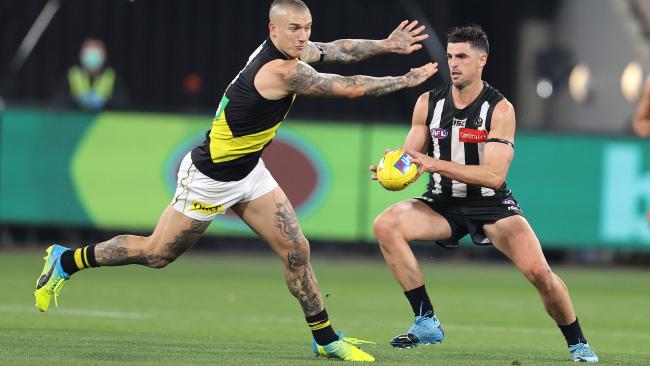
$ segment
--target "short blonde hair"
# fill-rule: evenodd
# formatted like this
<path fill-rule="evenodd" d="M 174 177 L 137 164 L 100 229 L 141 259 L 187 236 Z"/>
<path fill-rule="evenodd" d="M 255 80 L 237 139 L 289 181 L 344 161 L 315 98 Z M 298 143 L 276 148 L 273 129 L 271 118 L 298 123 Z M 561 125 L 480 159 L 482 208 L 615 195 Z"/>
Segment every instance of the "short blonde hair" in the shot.
<path fill-rule="evenodd" d="M 301 0 L 274 0 L 270 6 L 269 13 L 269 19 L 271 18 L 271 14 L 276 7 L 289 8 L 300 11 L 309 11 L 309 9 L 305 3 Z"/>

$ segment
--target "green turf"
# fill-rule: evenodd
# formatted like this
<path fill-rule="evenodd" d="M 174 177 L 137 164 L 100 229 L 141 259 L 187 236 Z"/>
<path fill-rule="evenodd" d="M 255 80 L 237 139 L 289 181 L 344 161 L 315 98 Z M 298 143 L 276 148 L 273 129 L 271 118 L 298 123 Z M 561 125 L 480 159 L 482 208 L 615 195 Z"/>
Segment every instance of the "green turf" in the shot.
<path fill-rule="evenodd" d="M 335 365 L 340 361 L 315 359 L 311 352 L 310 335 L 299 307 L 285 287 L 279 262 L 273 257 L 216 256 L 211 254 L 187 255 L 162 271 L 133 266 L 93 269 L 77 274 L 63 290 L 59 306 L 42 315 L 33 306 L 32 290 L 42 265 L 41 252 L 5 252 L 0 252 L 0 365 Z M 334 327 L 351 336 L 378 342 L 366 348 L 378 359 L 378 365 L 570 365 L 561 333 L 546 315 L 532 287 L 510 266 L 445 263 L 430 259 L 422 259 L 430 295 L 447 334 L 444 344 L 407 350 L 393 350 L 386 341 L 409 327 L 412 317 L 407 302 L 383 262 L 371 260 L 337 260 L 315 257 L 313 261 Z M 569 285 L 586 335 L 605 365 L 650 365 L 650 271 L 611 269 L 575 269 L 560 267 L 555 270 Z"/>

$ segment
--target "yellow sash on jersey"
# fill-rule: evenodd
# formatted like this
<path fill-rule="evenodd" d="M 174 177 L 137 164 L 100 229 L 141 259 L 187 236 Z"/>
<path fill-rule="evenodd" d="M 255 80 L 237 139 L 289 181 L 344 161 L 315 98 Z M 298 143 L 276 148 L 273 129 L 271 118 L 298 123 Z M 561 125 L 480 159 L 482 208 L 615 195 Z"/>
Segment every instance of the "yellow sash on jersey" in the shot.
<path fill-rule="evenodd" d="M 221 101 L 218 109 L 212 122 L 212 127 L 210 131 L 210 153 L 212 161 L 216 163 L 231 161 L 252 153 L 260 151 L 275 137 L 277 129 L 281 126 L 282 120 L 268 129 L 242 136 L 234 137 L 232 132 L 227 122 L 225 110 L 229 100 L 224 94 Z M 296 94 L 292 95 L 291 106 L 295 100 Z M 288 114 L 289 107 L 284 117 Z"/>
<path fill-rule="evenodd" d="M 222 113 L 219 119 L 213 120 L 210 135 L 210 152 L 213 163 L 225 162 L 237 159 L 251 153 L 259 151 L 275 137 L 276 133 L 282 122 L 280 122 L 268 129 L 258 132 L 242 136 L 234 137 L 226 121 L 225 113 Z"/>

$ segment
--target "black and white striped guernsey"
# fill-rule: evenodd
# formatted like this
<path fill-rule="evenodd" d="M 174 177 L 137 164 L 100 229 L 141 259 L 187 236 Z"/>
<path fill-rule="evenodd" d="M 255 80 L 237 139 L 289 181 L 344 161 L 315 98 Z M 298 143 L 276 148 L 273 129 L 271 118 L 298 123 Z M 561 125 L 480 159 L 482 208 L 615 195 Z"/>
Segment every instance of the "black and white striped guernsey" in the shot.
<path fill-rule="evenodd" d="M 451 84 L 430 91 L 429 96 L 427 123 L 430 134 L 429 155 L 437 159 L 444 160 L 466 165 L 478 165 L 483 163 L 483 153 L 490 127 L 494 106 L 505 97 L 500 92 L 484 81 L 484 86 L 479 96 L 464 109 L 458 109 L 453 105 Z M 476 198 L 499 195 L 507 192 L 505 183 L 496 191 L 486 187 L 462 183 L 436 173 L 431 173 L 428 188 L 433 194 L 449 197 Z"/>

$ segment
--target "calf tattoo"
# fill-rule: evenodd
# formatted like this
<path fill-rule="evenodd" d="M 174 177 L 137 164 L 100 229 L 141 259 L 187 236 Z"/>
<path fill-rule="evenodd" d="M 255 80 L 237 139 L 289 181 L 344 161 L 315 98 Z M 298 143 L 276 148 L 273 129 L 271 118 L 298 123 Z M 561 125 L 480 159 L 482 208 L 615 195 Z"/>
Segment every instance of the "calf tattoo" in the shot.
<path fill-rule="evenodd" d="M 298 270 L 293 270 L 285 269 L 285 276 L 288 287 L 290 291 L 299 302 L 305 315 L 310 316 L 317 314 L 324 308 L 323 302 L 313 270 L 310 264 L 309 264 Z"/>
<path fill-rule="evenodd" d="M 282 237 L 290 242 L 292 246 L 287 255 L 287 265 L 285 268 L 285 277 L 289 290 L 297 299 L 301 305 L 305 314 L 309 316 L 320 312 L 323 308 L 323 302 L 315 275 L 309 261 L 309 245 L 301 230 L 294 211 L 289 201 L 285 198 L 283 202 L 276 203 L 276 212 L 274 217 L 275 225 Z"/>

